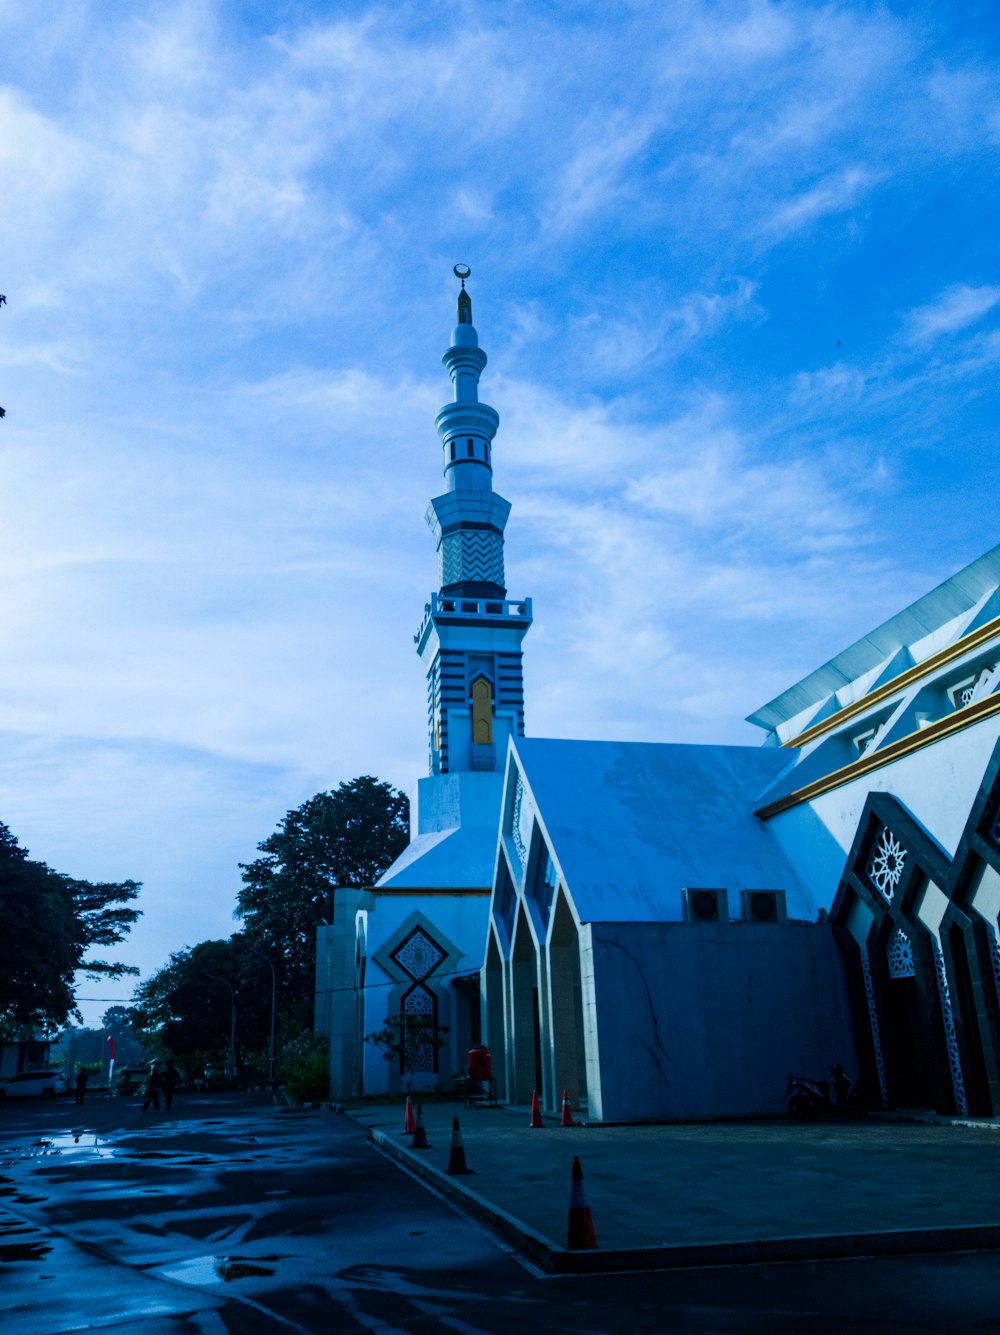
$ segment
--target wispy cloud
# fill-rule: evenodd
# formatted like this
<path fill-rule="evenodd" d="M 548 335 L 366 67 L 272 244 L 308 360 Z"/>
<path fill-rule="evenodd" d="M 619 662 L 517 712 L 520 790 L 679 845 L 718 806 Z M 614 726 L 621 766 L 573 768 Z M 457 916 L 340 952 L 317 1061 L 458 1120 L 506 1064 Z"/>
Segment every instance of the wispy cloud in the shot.
<path fill-rule="evenodd" d="M 840 213 L 853 208 L 858 201 L 877 182 L 878 176 L 862 167 L 855 166 L 835 173 L 783 203 L 764 221 L 765 230 L 783 237 L 808 226 L 826 215 Z"/>
<path fill-rule="evenodd" d="M 909 331 L 912 338 L 919 342 L 930 341 L 942 335 L 954 334 L 975 323 L 1000 303 L 1000 286 L 988 285 L 974 287 L 959 283 L 943 291 L 936 300 L 911 312 L 908 318 Z"/>
<path fill-rule="evenodd" d="M 558 178 L 552 184 L 544 211 L 545 227 L 555 238 L 565 234 L 593 216 L 611 209 L 633 189 L 631 169 L 646 147 L 656 127 L 656 121 L 650 117 L 633 118 L 621 112 L 606 118 L 602 116 L 581 124 L 577 133 L 578 146 Z"/>

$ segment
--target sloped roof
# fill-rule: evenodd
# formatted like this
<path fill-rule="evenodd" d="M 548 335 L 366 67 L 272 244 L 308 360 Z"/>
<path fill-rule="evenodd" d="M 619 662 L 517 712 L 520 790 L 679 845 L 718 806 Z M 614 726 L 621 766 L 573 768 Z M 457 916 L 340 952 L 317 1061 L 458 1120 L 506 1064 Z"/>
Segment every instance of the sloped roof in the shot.
<path fill-rule="evenodd" d="M 727 888 L 731 914 L 739 908 L 739 889 L 785 889 L 789 918 L 815 920 L 819 905 L 786 858 L 771 829 L 752 814 L 756 798 L 790 762 L 789 752 L 778 748 L 524 739 L 512 743 L 538 815 L 581 921 L 680 921 L 683 886 Z"/>
<path fill-rule="evenodd" d="M 377 882 L 378 889 L 457 888 L 488 888 L 492 883 L 496 850 L 497 826 L 463 825 L 448 830 L 417 835 Z"/>
<path fill-rule="evenodd" d="M 975 608 L 981 599 L 1000 585 L 1000 545 L 997 545 L 867 634 L 747 717 L 747 721 L 766 729 L 771 729 L 824 700 L 834 692 L 876 668 L 904 647 L 914 645 Z M 964 628 L 958 628 L 954 634 L 962 634 Z"/>

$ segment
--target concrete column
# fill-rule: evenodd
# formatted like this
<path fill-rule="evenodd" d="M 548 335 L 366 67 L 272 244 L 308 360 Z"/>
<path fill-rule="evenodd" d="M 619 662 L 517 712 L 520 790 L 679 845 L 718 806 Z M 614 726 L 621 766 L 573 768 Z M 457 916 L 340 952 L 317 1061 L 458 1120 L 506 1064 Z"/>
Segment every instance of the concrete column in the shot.
<path fill-rule="evenodd" d="M 357 930 L 356 925 L 357 911 L 374 908 L 374 898 L 369 890 L 346 887 L 333 890 L 333 922 L 317 928 L 316 963 L 315 1030 L 327 1034 L 330 1048 L 330 1099 L 338 1101 L 356 1094 L 361 1058 L 358 1048 L 356 965 Z"/>

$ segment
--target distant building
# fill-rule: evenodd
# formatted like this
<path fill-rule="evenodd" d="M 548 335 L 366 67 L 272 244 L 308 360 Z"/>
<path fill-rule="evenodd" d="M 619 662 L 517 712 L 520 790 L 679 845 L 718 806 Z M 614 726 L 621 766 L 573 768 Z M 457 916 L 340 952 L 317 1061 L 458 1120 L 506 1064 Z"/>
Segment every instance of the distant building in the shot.
<path fill-rule="evenodd" d="M 362 1038 L 391 1014 L 422 1016 L 449 1031 L 440 1054 L 428 1042 L 417 1088 L 448 1082 L 474 1040 L 489 1044 L 502 1098 L 527 1104 L 534 1089 L 554 1112 L 565 1090 L 591 1120 L 748 1115 L 780 1111 L 788 1072 L 823 1077 L 835 1058 L 859 1072 L 876 1104 L 984 1115 L 1000 1111 L 1000 546 L 990 551 L 750 716 L 767 734 L 763 747 L 562 741 L 525 738 L 520 645 L 531 623 L 531 602 L 506 599 L 502 533 L 510 506 L 491 490 L 491 452 L 498 414 L 477 399 L 484 360 L 463 286 L 456 330 L 445 356 L 456 397 L 438 416 L 448 490 L 427 511 L 439 551 L 440 581 L 415 640 L 428 677 L 429 776 L 417 784 L 410 846 L 373 889 L 336 891 L 333 924 L 319 930 L 316 1025 L 330 1035 L 334 1097 L 398 1088 L 400 1076 Z"/>
<path fill-rule="evenodd" d="M 0 1041 L 0 1079 L 5 1079 L 26 1071 L 47 1069 L 50 1058 L 51 1040 L 43 1037 L 32 1037 L 15 1040 Z"/>

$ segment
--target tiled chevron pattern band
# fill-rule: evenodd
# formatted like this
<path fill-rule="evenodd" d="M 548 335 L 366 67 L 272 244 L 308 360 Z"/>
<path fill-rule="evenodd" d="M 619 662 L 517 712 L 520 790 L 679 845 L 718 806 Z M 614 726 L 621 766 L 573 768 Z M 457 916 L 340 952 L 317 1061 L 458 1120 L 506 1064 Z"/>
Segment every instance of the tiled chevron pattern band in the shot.
<path fill-rule="evenodd" d="M 503 538 L 499 534 L 481 531 L 460 531 L 443 537 L 440 546 L 441 587 L 464 582 L 488 583 L 504 587 Z"/>

